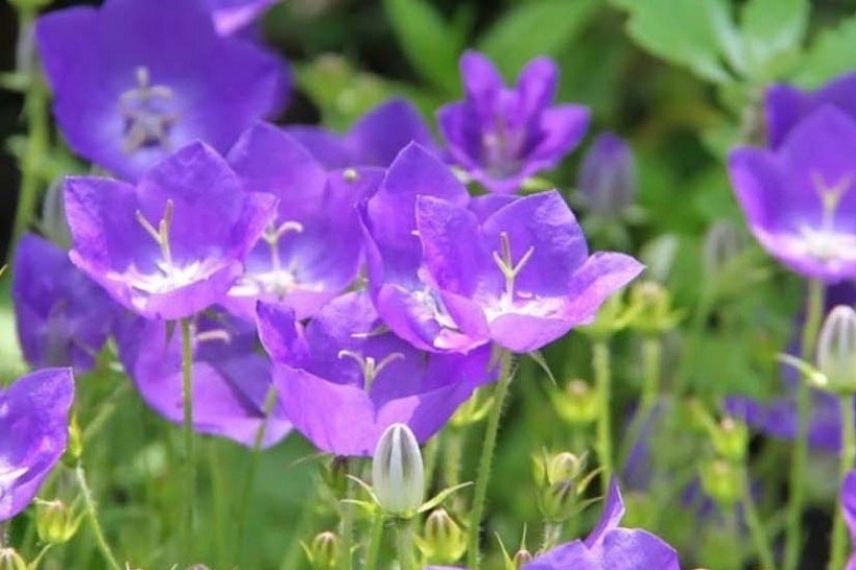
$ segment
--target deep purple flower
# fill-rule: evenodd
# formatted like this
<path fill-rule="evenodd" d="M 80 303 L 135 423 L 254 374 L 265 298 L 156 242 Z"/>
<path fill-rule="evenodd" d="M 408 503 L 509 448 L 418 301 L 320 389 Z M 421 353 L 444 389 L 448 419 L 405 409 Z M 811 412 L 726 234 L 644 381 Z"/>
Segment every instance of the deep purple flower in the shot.
<path fill-rule="evenodd" d="M 850 531 L 851 541 L 852 545 L 856 545 L 856 470 L 852 470 L 846 476 L 842 484 L 840 501 L 845 521 Z M 856 548 L 854 548 L 854 552 L 851 556 L 845 570 L 856 570 Z"/>
<path fill-rule="evenodd" d="M 27 234 L 18 242 L 12 274 L 12 295 L 16 315 L 18 335 L 25 358 L 32 367 L 71 366 L 79 373 L 89 371 L 110 333 L 115 306 L 102 289 L 72 265 L 65 250 L 38 236 Z"/>
<path fill-rule="evenodd" d="M 52 368 L 38 371 L 24 376 L 5 389 L 0 386 L 0 521 L 8 520 L 23 511 L 35 496 L 44 480 L 65 451 L 68 439 L 69 412 L 74 398 L 74 382 L 71 370 L 67 368 Z"/>
<path fill-rule="evenodd" d="M 805 276 L 833 283 L 856 276 L 856 183 L 853 156 L 856 151 L 856 122 L 841 111 L 829 106 L 817 110 L 797 125 L 778 149 L 741 148 L 730 154 L 729 165 L 732 183 L 753 234 L 767 251 L 792 270 Z"/>
<path fill-rule="evenodd" d="M 146 174 L 136 187 L 117 180 L 88 177 L 71 177 L 66 180 L 66 210 L 74 242 L 70 256 L 73 263 L 91 278 L 103 286 L 116 301 L 134 312 L 149 318 L 178 319 L 194 314 L 219 301 L 243 271 L 242 259 L 256 243 L 275 214 L 276 200 L 272 195 L 245 192 L 239 178 L 216 152 L 201 143 L 194 143 L 169 157 Z"/>
<path fill-rule="evenodd" d="M 823 106 L 832 105 L 856 120 L 856 73 L 851 72 L 833 80 L 817 91 L 806 92 L 789 85 L 776 85 L 769 88 L 766 93 L 765 108 L 769 145 L 776 149 L 783 144 L 791 130 L 804 119 Z"/>
<path fill-rule="evenodd" d="M 430 129 L 417 109 L 406 100 L 394 98 L 374 108 L 364 116 L 346 133 L 341 135 L 319 127 L 307 126 L 290 126 L 285 130 L 300 142 L 320 161 L 328 168 L 345 168 L 357 166 L 375 166 L 386 167 L 391 164 L 401 150 L 413 141 L 431 149 L 434 144 Z"/>
<path fill-rule="evenodd" d="M 577 540 L 557 547 L 539 556 L 524 566 L 524 570 L 680 570 L 678 554 L 672 547 L 658 537 L 644 530 L 623 528 L 619 526 L 625 511 L 623 500 L 617 483 L 613 480 L 610 487 L 609 495 L 599 522 L 590 535 L 583 541 Z M 425 570 L 443 570 L 444 567 L 430 567 Z"/>
<path fill-rule="evenodd" d="M 346 289 L 356 278 L 361 260 L 362 238 L 355 204 L 375 189 L 384 174 L 380 168 L 365 168 L 328 172 L 314 159 L 310 153 L 286 133 L 271 125 L 260 123 L 248 130 L 228 155 L 230 162 L 244 182 L 247 190 L 270 193 L 280 198 L 277 216 L 265 230 L 263 237 L 246 259 L 244 274 L 232 288 L 225 303 L 229 309 L 249 320 L 254 320 L 256 302 L 260 300 L 282 303 L 294 309 L 299 320 L 310 317 L 327 301 Z"/>
<path fill-rule="evenodd" d="M 331 301 L 304 327 L 295 319 L 293 311 L 275 305 L 259 304 L 258 326 L 262 342 L 276 364 L 274 376 L 286 413 L 296 428 L 321 450 L 344 456 L 367 456 L 372 454 L 379 438 L 386 428 L 395 423 L 407 424 L 421 443 L 440 430 L 458 406 L 467 400 L 478 386 L 492 380 L 495 376 L 488 371 L 490 352 L 487 346 L 466 356 L 429 354 L 421 352 L 387 330 L 375 311 L 367 294 L 353 291 Z"/>
<path fill-rule="evenodd" d="M 608 132 L 597 137 L 583 159 L 577 181 L 577 186 L 585 200 L 585 205 L 590 212 L 599 216 L 612 217 L 621 215 L 632 205 L 638 190 L 638 186 L 635 157 L 632 150 L 624 139 Z"/>
<path fill-rule="evenodd" d="M 584 106 L 565 104 L 551 106 L 556 94 L 558 70 L 554 62 L 545 56 L 534 59 L 522 71 L 514 88 L 506 88 L 499 73 L 490 60 L 478 52 L 466 52 L 460 60 L 461 75 L 465 88 L 465 100 L 443 106 L 438 113 L 439 126 L 447 143 L 452 161 L 463 169 L 475 180 L 493 192 L 508 193 L 517 191 L 525 179 L 554 166 L 580 142 L 589 123 L 589 112 Z"/>
<path fill-rule="evenodd" d="M 214 22 L 215 29 L 222 35 L 229 35 L 243 28 L 261 16 L 266 10 L 280 0 L 205 0 Z"/>
<path fill-rule="evenodd" d="M 168 154 L 197 139 L 224 153 L 243 130 L 259 118 L 271 114 L 282 104 L 287 78 L 284 64 L 252 43 L 218 35 L 203 0 L 108 0 L 101 8 L 77 7 L 48 14 L 40 18 L 35 29 L 47 76 L 55 94 L 54 110 L 62 131 L 74 151 L 118 176 L 132 181 Z"/>
<path fill-rule="evenodd" d="M 265 421 L 264 405 L 272 384 L 270 360 L 261 353 L 255 327 L 222 311 L 211 310 L 195 318 L 192 327 L 193 361 L 193 426 L 196 432 L 225 437 L 249 447 L 253 446 L 260 429 Z M 155 319 L 151 320 L 129 315 L 117 328 L 117 340 L 123 365 L 146 403 L 160 415 L 177 425 L 183 423 L 182 355 L 181 335 L 177 329 L 169 330 L 165 321 Z M 292 428 L 277 400 L 265 425 L 263 447 L 268 447 L 280 441 Z"/>

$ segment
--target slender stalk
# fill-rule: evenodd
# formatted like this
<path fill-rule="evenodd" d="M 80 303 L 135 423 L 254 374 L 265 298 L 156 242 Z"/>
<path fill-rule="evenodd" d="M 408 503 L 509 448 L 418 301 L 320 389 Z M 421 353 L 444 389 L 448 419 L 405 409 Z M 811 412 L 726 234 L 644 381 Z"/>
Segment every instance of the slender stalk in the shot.
<path fill-rule="evenodd" d="M 396 548 L 399 565 L 401 570 L 416 570 L 415 560 L 413 554 L 413 543 L 409 521 L 400 520 L 396 522 Z"/>
<path fill-rule="evenodd" d="M 744 464 L 742 471 L 742 479 L 743 507 L 746 520 L 757 555 L 761 564 L 761 568 L 765 570 L 775 570 L 775 559 L 762 520 L 759 515 L 758 510 L 753 497 L 748 470 Z"/>
<path fill-rule="evenodd" d="M 227 486 L 224 479 L 224 467 L 221 462 L 217 448 L 217 441 L 212 438 L 208 443 L 208 457 L 212 491 L 213 531 L 213 539 L 216 543 L 215 552 L 217 567 L 225 567 L 227 556 L 228 541 L 224 534 L 224 526 L 225 498 L 227 494 Z"/>
<path fill-rule="evenodd" d="M 340 503 L 341 543 L 342 547 L 339 554 L 338 568 L 341 570 L 352 570 L 352 549 L 354 530 L 354 505 L 347 503 Z M 346 498 L 352 499 L 354 494 L 355 486 L 354 482 L 349 479 L 346 484 Z M 351 465 L 348 465 L 348 472 L 351 472 Z"/>
<path fill-rule="evenodd" d="M 657 336 L 643 338 L 642 356 L 643 360 L 643 379 L 642 390 L 638 408 L 629 427 L 619 454 L 619 465 L 624 467 L 628 458 L 636 446 L 656 404 L 660 389 L 662 340 Z"/>
<path fill-rule="evenodd" d="M 848 473 L 854 466 L 856 459 L 856 412 L 854 408 L 853 395 L 845 395 L 840 398 L 842 425 L 842 445 L 840 469 L 840 482 L 844 480 Z M 844 567 L 847 553 L 847 532 L 843 513 L 839 508 L 834 523 L 830 555 L 829 570 L 838 570 Z"/>
<path fill-rule="evenodd" d="M 463 459 L 464 437 L 465 431 L 457 428 L 453 428 L 447 432 L 445 444 L 444 462 L 445 462 L 444 476 L 446 485 L 450 487 L 460 484 L 461 480 L 460 474 L 461 470 L 461 464 Z"/>
<path fill-rule="evenodd" d="M 488 485 L 500 420 L 504 404 L 512 378 L 511 369 L 511 353 L 503 350 L 500 355 L 500 376 L 495 393 L 493 407 L 488 418 L 475 486 L 474 496 L 468 531 L 468 565 L 471 570 L 479 570 L 480 566 L 479 547 L 479 539 Z"/>
<path fill-rule="evenodd" d="M 112 570 L 122 570 L 122 569 L 106 539 L 97 514 L 97 509 L 90 489 L 88 485 L 82 462 L 78 462 L 75 471 L 76 478 L 83 498 L 85 510 L 96 541 L 97 546 L 103 557 Z"/>
<path fill-rule="evenodd" d="M 796 570 L 799 561 L 803 543 L 802 530 L 802 516 L 804 505 L 806 463 L 808 454 L 808 436 L 811 408 L 811 393 L 807 382 L 801 381 L 797 388 L 798 433 L 793 452 L 790 470 L 790 495 L 787 507 L 786 540 L 783 570 Z M 824 286 L 819 280 L 811 280 L 809 284 L 807 309 L 801 344 L 801 358 L 806 361 L 813 360 L 816 342 L 824 311 Z"/>
<path fill-rule="evenodd" d="M 192 550 L 196 487 L 195 458 L 195 452 L 193 428 L 193 384 L 192 363 L 193 359 L 192 336 L 192 326 L 191 319 L 187 318 L 180 321 L 182 344 L 182 371 L 184 430 L 185 464 L 186 491 L 183 536 L 183 547 L 186 561 L 190 562 Z"/>
<path fill-rule="evenodd" d="M 435 473 L 437 469 L 441 437 L 437 436 L 433 438 L 426 444 L 424 453 L 425 475 L 425 479 L 426 485 L 429 489 L 433 486 Z"/>
<path fill-rule="evenodd" d="M 306 534 L 308 530 L 312 527 L 318 514 L 318 510 L 315 506 L 318 486 L 321 482 L 314 482 L 315 484 L 310 484 L 303 501 L 303 510 L 299 519 L 293 530 L 292 539 L 288 541 L 288 547 L 280 565 L 280 570 L 293 570 L 298 567 L 298 562 L 303 554 L 303 551 L 300 545 L 300 538 Z"/>
<path fill-rule="evenodd" d="M 384 527 L 384 516 L 379 513 L 375 515 L 372 527 L 365 565 L 366 570 L 378 567 L 379 555 L 382 542 Z"/>
<path fill-rule="evenodd" d="M 611 420 L 610 405 L 610 360 L 608 344 L 605 339 L 597 339 L 593 345 L 593 364 L 597 397 L 600 409 L 597 422 L 597 450 L 602 471 L 601 476 L 601 486 L 603 495 L 607 496 L 613 468 L 612 461 Z"/>

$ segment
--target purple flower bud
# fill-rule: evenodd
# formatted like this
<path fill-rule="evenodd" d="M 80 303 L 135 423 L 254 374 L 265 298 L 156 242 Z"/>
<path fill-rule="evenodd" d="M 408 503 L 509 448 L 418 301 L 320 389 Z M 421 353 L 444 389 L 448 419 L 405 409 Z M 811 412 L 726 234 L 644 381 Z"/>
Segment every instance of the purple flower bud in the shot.
<path fill-rule="evenodd" d="M 583 159 L 576 185 L 585 198 L 585 204 L 591 213 L 606 217 L 617 217 L 626 211 L 633 203 L 638 192 L 638 185 L 635 158 L 631 149 L 623 139 L 611 133 L 603 133 L 597 137 Z"/>

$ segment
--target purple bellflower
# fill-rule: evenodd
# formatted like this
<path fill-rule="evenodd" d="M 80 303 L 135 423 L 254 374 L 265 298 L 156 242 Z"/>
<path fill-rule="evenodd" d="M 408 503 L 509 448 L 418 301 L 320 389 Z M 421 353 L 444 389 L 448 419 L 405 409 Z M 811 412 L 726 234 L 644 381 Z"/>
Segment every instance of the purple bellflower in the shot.
<path fill-rule="evenodd" d="M 847 474 L 842 484 L 840 499 L 845 521 L 849 529 L 852 545 L 856 545 L 856 469 Z M 845 570 L 856 570 L 856 546 L 854 548 Z"/>
<path fill-rule="evenodd" d="M 276 364 L 274 378 L 286 413 L 296 428 L 321 450 L 344 456 L 368 456 L 372 454 L 382 433 L 393 423 L 406 423 L 421 443 L 440 430 L 459 405 L 466 401 L 477 387 L 494 379 L 495 375 L 489 371 L 490 350 L 486 347 L 465 356 L 423 353 L 390 332 L 382 324 L 366 292 L 351 292 L 332 300 L 304 327 L 296 320 L 292 311 L 277 305 L 259 304 L 258 326 L 262 342 Z"/>
<path fill-rule="evenodd" d="M 509 193 L 517 191 L 525 180 L 539 172 L 553 167 L 579 143 L 588 126 L 589 112 L 584 106 L 567 104 L 551 106 L 556 95 L 558 71 L 554 61 L 544 57 L 535 58 L 522 71 L 514 88 L 506 87 L 497 69 L 483 54 L 467 51 L 460 60 L 460 70 L 465 89 L 465 100 L 443 106 L 438 113 L 438 124 L 447 144 L 451 160 L 471 177 L 492 192 Z"/>
<path fill-rule="evenodd" d="M 524 566 L 524 570 L 680 570 L 678 554 L 672 547 L 658 537 L 644 530 L 619 527 L 625 511 L 624 503 L 617 483 L 613 479 L 604 510 L 596 527 L 584 541 L 578 540 L 559 546 L 539 556 Z M 445 567 L 430 567 L 425 570 L 455 570 Z"/>
<path fill-rule="evenodd" d="M 433 148 L 434 142 L 430 129 L 416 108 L 406 100 L 395 98 L 374 108 L 365 115 L 345 134 L 341 135 L 319 127 L 309 126 L 288 126 L 286 131 L 300 142 L 320 161 L 328 168 L 345 168 L 357 166 L 373 166 L 386 167 L 390 165 L 401 150 L 411 142 L 415 142 L 429 148 Z"/>
<path fill-rule="evenodd" d="M 228 35 L 238 31 L 247 26 L 262 15 L 265 11 L 280 0 L 205 0 L 212 17 L 216 31 L 222 35 Z"/>
<path fill-rule="evenodd" d="M 597 137 L 583 159 L 577 181 L 578 188 L 584 198 L 584 204 L 589 212 L 604 217 L 615 217 L 625 213 L 634 202 L 638 189 L 635 158 L 632 150 L 624 139 L 608 132 Z"/>
<path fill-rule="evenodd" d="M 224 153 L 243 130 L 259 118 L 272 114 L 283 102 L 287 80 L 286 68 L 280 60 L 247 41 L 218 35 L 203 0 L 108 0 L 101 8 L 77 7 L 47 14 L 37 21 L 36 32 L 40 53 L 55 96 L 54 111 L 62 131 L 74 151 L 123 179 L 135 180 L 163 157 L 197 139 Z"/>
<path fill-rule="evenodd" d="M 194 318 L 192 330 L 193 348 L 193 428 L 198 432 L 227 438 L 249 447 L 253 446 L 261 427 L 265 426 L 263 447 L 274 445 L 289 433 L 292 425 L 285 417 L 280 404 L 276 400 L 269 417 L 265 420 L 265 402 L 272 385 L 270 360 L 259 351 L 259 341 L 253 324 L 234 317 L 222 311 L 210 310 Z M 183 423 L 182 357 L 181 335 L 176 331 L 169 332 L 165 321 L 155 319 L 149 320 L 128 314 L 119 324 L 116 335 L 122 362 L 145 402 L 161 416 L 176 424 Z"/>
<path fill-rule="evenodd" d="M 70 366 L 78 373 L 86 372 L 94 365 L 96 357 L 110 333 L 116 307 L 101 288 L 72 265 L 65 250 L 38 236 L 27 234 L 18 242 L 12 274 L 12 293 L 17 322 L 18 335 L 25 358 L 32 367 Z"/>
<path fill-rule="evenodd" d="M 24 376 L 5 389 L 0 386 L 0 521 L 8 520 L 23 511 L 34 498 L 42 483 L 65 451 L 68 440 L 69 413 L 74 399 L 74 381 L 70 368 L 52 368 L 38 371 Z"/>
<path fill-rule="evenodd" d="M 641 272 L 643 266 L 627 255 L 600 252 L 590 256 L 582 230 L 558 192 L 546 192 L 522 198 L 503 198 L 470 202 L 466 192 L 450 171 L 417 146 L 408 147 L 391 166 L 377 193 L 366 204 L 364 218 L 368 238 L 367 252 L 371 290 L 380 315 L 392 330 L 421 350 L 463 352 L 492 341 L 514 352 L 527 352 L 539 349 L 574 327 L 591 322 L 603 300 Z"/>
<path fill-rule="evenodd" d="M 256 243 L 275 214 L 276 199 L 269 195 L 244 191 L 241 181 L 224 160 L 213 149 L 195 142 L 167 158 L 146 174 L 136 186 L 120 181 L 89 177 L 73 177 L 66 180 L 66 211 L 73 238 L 72 262 L 105 289 L 118 303 L 146 318 L 178 319 L 192 315 L 219 301 L 243 272 L 243 258 Z"/>
<path fill-rule="evenodd" d="M 824 105 L 832 105 L 856 120 L 856 72 L 852 72 L 836 78 L 820 89 L 809 93 L 789 85 L 776 85 L 769 88 L 766 93 L 765 108 L 769 145 L 775 149 L 783 144 L 791 130 L 804 119 Z"/>
<path fill-rule="evenodd" d="M 826 106 L 813 113 L 797 125 L 778 149 L 740 148 L 731 153 L 729 166 L 733 187 L 754 236 L 767 251 L 790 269 L 804 276 L 834 283 L 856 276 L 856 172 L 852 158 L 856 150 L 856 121 L 833 107 Z"/>
<path fill-rule="evenodd" d="M 361 230 L 355 204 L 378 186 L 383 173 L 379 168 L 365 168 L 328 172 L 313 158 L 311 154 L 286 133 L 271 125 L 259 123 L 244 134 L 229 154 L 230 162 L 244 182 L 247 190 L 269 193 L 279 198 L 278 215 L 266 228 L 260 241 L 246 258 L 244 274 L 231 289 L 224 303 L 228 309 L 249 320 L 255 320 L 256 301 L 279 302 L 294 309 L 298 321 L 312 316 L 323 304 L 347 288 L 356 278 L 361 260 L 362 244 Z"/>

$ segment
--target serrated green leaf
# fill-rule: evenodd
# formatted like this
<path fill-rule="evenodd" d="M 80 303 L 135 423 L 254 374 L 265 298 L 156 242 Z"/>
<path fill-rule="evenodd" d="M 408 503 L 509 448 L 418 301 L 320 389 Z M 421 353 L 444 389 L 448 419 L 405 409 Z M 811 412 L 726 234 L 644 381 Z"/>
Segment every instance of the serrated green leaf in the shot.
<path fill-rule="evenodd" d="M 502 73 L 511 78 L 533 57 L 541 55 L 554 55 L 563 47 L 572 42 L 591 20 L 603 2 L 599 0 L 539 0 L 519 4 L 511 9 L 483 35 L 478 43 L 479 49 L 494 61 Z"/>
<path fill-rule="evenodd" d="M 795 81 L 806 88 L 816 88 L 837 75 L 856 69 L 856 14 L 852 14 L 849 18 L 843 19 L 839 25 L 833 28 L 829 28 L 821 32 L 808 50 L 800 65 L 800 71 L 796 74 Z"/>
<path fill-rule="evenodd" d="M 808 0 L 752 0 L 745 5 L 742 14 L 742 33 L 746 56 L 750 67 L 749 72 L 756 76 L 770 71 L 770 67 L 777 58 L 796 51 L 804 38 L 808 24 L 810 8 Z"/>

